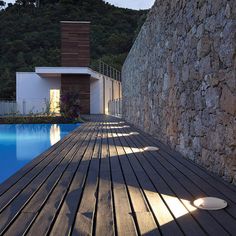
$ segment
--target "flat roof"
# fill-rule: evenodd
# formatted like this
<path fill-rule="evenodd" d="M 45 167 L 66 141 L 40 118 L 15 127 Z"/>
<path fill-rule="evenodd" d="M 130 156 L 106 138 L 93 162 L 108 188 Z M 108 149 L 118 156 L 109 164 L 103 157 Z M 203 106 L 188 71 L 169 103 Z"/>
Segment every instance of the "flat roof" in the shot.
<path fill-rule="evenodd" d="M 35 73 L 36 73 L 42 77 L 47 77 L 45 78 L 54 77 L 59 77 L 63 74 L 85 74 L 89 75 L 93 78 L 98 79 L 100 78 L 101 74 L 95 71 L 88 67 L 36 67 L 35 69 Z"/>

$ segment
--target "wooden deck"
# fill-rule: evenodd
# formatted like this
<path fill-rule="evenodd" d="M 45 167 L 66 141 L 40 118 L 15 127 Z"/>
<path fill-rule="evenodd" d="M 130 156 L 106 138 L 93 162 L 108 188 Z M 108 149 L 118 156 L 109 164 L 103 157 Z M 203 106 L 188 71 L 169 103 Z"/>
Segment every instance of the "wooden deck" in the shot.
<path fill-rule="evenodd" d="M 236 188 L 226 183 L 195 165 L 153 138 L 133 128 L 118 119 L 101 116 L 93 116 L 91 120 L 80 127 L 22 169 L 0 186 L 0 235 L 18 236 L 23 235 L 99 235 L 103 236 L 112 235 L 188 235 L 192 236 L 209 235 L 236 235 Z M 225 199 L 229 205 L 226 209 L 217 211 L 205 211 L 194 208 L 191 203 L 194 199 L 203 196 L 215 196 Z M 157 145 L 161 150 L 153 152 L 143 151 L 144 146 Z"/>

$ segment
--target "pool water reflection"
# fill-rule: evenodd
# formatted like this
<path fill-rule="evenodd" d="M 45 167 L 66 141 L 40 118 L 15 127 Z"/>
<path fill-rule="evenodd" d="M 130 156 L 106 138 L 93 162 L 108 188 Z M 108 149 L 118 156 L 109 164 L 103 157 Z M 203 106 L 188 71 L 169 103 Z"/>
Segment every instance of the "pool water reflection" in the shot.
<path fill-rule="evenodd" d="M 78 124 L 20 124 L 22 125 L 16 124 L 18 125 L 0 125 L 0 184 L 5 180 L 12 175 L 30 161 L 46 150 L 57 142 L 74 129 L 80 125 Z"/>

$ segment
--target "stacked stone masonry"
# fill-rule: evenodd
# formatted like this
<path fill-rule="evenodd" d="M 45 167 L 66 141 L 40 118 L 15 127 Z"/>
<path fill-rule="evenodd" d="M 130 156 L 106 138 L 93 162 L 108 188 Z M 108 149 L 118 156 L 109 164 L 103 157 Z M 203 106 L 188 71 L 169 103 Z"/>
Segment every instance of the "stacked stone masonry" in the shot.
<path fill-rule="evenodd" d="M 230 182 L 236 184 L 236 0 L 157 0 L 150 12 L 124 64 L 122 72 L 123 94 L 123 115 L 126 120 L 143 130 L 151 134 L 192 160 L 213 172 L 218 174 Z"/>

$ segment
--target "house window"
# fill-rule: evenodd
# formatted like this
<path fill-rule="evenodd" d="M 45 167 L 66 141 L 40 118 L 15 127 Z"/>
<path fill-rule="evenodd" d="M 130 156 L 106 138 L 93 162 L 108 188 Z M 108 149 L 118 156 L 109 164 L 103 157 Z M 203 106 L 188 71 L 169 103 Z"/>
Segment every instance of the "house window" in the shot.
<path fill-rule="evenodd" d="M 56 114 L 60 113 L 60 90 L 58 89 L 51 89 L 50 92 L 50 112 L 52 113 L 56 113 Z"/>

